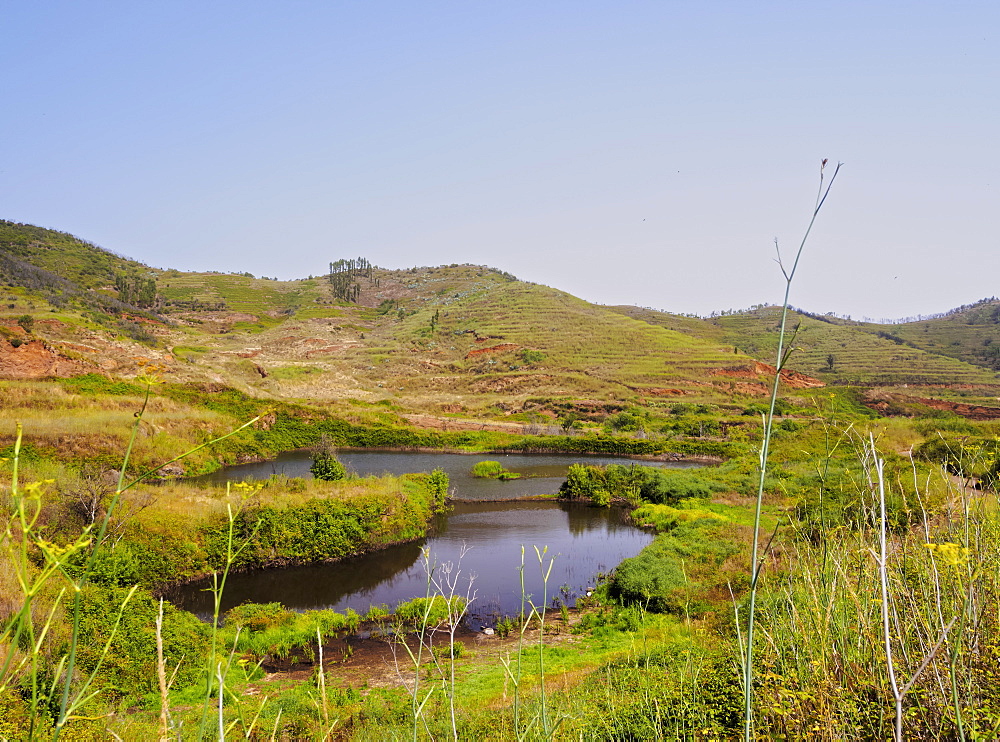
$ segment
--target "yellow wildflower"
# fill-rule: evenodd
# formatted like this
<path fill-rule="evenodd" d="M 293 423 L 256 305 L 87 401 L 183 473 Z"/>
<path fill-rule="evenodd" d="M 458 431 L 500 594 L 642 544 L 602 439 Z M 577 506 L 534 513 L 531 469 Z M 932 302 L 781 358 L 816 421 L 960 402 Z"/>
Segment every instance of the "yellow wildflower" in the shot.
<path fill-rule="evenodd" d="M 939 543 L 939 544 L 929 543 L 925 545 L 931 550 L 933 556 L 948 565 L 956 568 L 963 566 L 968 562 L 969 554 L 969 549 L 952 542 Z"/>

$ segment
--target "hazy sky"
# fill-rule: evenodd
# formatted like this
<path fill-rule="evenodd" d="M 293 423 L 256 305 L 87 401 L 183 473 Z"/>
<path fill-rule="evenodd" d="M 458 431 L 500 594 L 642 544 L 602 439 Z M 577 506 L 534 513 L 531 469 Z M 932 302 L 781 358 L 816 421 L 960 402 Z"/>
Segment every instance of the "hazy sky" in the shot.
<path fill-rule="evenodd" d="M 775 237 L 792 254 L 809 217 L 822 158 L 846 163 L 804 254 L 790 301 L 809 310 L 882 318 L 935 312 L 999 293 L 1000 2 L 929 2 L 712 2 L 587 2 L 423 2 L 35 1 L 0 5 L 0 217 L 64 230 L 156 267 L 249 272 L 285 279 L 323 273 L 331 260 L 361 255 L 384 267 L 481 262 L 600 303 L 626 303 L 696 314 L 781 300 L 784 282 L 773 261 Z"/>

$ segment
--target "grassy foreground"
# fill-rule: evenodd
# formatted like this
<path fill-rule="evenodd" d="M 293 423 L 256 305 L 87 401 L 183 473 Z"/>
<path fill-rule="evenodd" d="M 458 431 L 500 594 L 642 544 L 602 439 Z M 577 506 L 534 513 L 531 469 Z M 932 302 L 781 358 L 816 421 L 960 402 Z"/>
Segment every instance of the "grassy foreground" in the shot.
<path fill-rule="evenodd" d="M 242 606 L 206 625 L 152 596 L 166 581 L 212 572 L 219 592 L 232 569 L 296 561 L 324 560 L 423 534 L 430 513 L 442 506 L 447 484 L 429 475 L 330 482 L 280 479 L 227 492 L 178 483 L 150 487 L 50 461 L 39 446 L 11 448 L 5 468 L 10 485 L 0 573 L 4 633 L 0 645 L 0 737 L 51 739 L 249 738 L 254 739 L 730 739 L 742 730 L 741 643 L 744 639 L 756 464 L 748 454 L 697 472 L 658 472 L 634 466 L 573 467 L 562 494 L 601 506 L 628 505 L 635 520 L 659 533 L 650 548 L 622 564 L 578 612 L 561 607 L 555 585 L 547 596 L 526 596 L 524 613 L 497 623 L 495 638 L 461 636 L 457 627 L 466 603 L 444 572 L 430 573 L 426 597 L 363 616 L 322 611 L 293 614 L 278 606 Z M 1000 732 L 1000 518 L 993 486 L 998 476 L 996 426 L 943 416 L 912 420 L 874 420 L 836 395 L 817 393 L 812 411 L 802 408 L 775 429 L 761 527 L 765 563 L 757 597 L 753 699 L 754 733 L 761 738 L 890 738 L 900 720 L 905 739 L 990 739 Z M 390 682 L 358 669 L 345 635 L 360 628 L 377 633 L 392 652 Z M 524 568 L 545 570 L 549 556 L 528 546 Z M 145 423 L 133 416 L 121 439 L 134 448 Z M 262 669 L 283 664 L 295 671 L 269 675 Z"/>

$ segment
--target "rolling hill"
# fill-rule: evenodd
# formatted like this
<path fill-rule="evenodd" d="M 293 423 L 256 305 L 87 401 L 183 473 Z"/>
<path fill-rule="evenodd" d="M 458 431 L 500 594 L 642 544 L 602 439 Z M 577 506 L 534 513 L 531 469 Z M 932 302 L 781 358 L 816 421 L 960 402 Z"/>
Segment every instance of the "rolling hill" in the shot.
<path fill-rule="evenodd" d="M 458 265 L 391 270 L 368 266 L 363 259 L 317 267 L 327 274 L 286 282 L 240 273 L 200 273 L 150 268 L 62 232 L 0 221 L 0 377 L 41 378 L 97 371 L 131 377 L 153 366 L 167 379 L 228 385 L 257 396 L 336 404 L 388 404 L 405 414 L 549 420 L 568 405 L 611 412 L 632 405 L 660 405 L 678 401 L 736 407 L 766 393 L 780 308 L 768 307 L 711 318 L 680 316 L 632 307 L 604 307 L 484 266 Z M 845 385 L 893 389 L 920 387 L 919 396 L 985 403 L 998 397 L 998 374 L 991 366 L 1000 343 L 1000 305 L 993 299 L 932 319 L 884 327 L 792 311 L 792 325 L 798 327 L 789 366 L 802 375 L 788 380 L 790 386 Z"/>

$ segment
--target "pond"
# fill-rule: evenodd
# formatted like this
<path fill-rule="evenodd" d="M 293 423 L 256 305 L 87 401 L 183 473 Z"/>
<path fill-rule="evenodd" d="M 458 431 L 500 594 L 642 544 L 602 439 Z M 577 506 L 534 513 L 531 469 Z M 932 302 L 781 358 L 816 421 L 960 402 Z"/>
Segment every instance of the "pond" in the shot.
<path fill-rule="evenodd" d="M 339 450 L 337 456 L 350 472 L 360 476 L 429 471 L 439 467 L 449 475 L 451 496 L 458 499 L 477 500 L 511 499 L 556 493 L 563 482 L 570 464 L 583 463 L 596 465 L 631 464 L 677 468 L 689 468 L 701 465 L 693 462 L 640 461 L 615 457 L 568 454 L 465 454 L 430 452 L 361 450 Z M 309 469 L 313 457 L 309 450 L 298 450 L 284 453 L 269 461 L 232 466 L 190 480 L 214 484 L 264 479 L 275 476 L 312 478 Z M 488 460 L 498 461 L 508 470 L 521 474 L 523 478 L 504 481 L 472 477 L 470 471 L 475 463 Z"/>
<path fill-rule="evenodd" d="M 609 572 L 626 557 L 633 556 L 653 540 L 651 534 L 627 524 L 627 513 L 621 508 L 595 508 L 583 503 L 546 501 L 486 502 L 456 502 L 454 510 L 438 518 L 435 534 L 424 540 L 398 545 L 335 563 L 270 569 L 230 575 L 223 598 L 223 611 L 244 602 L 280 602 L 294 610 L 325 609 L 367 611 L 370 606 L 385 604 L 392 608 L 401 602 L 425 595 L 428 578 L 422 550 L 427 548 L 435 579 L 454 579 L 458 594 L 465 595 L 470 587 L 476 597 L 469 610 L 473 626 L 489 623 L 498 615 L 513 615 L 521 610 L 520 567 L 523 546 L 525 592 L 538 604 L 542 603 L 544 586 L 535 547 L 548 550 L 542 558 L 546 566 L 554 559 L 547 590 L 548 601 L 559 595 L 569 605 L 595 583 L 598 574 Z M 205 618 L 211 615 L 212 598 L 206 581 L 179 587 L 171 597 L 176 604 Z"/>
<path fill-rule="evenodd" d="M 631 525 L 623 508 L 594 508 L 585 503 L 514 499 L 558 492 L 570 464 L 641 464 L 677 468 L 698 466 L 688 462 L 648 462 L 609 457 L 556 454 L 461 454 L 385 451 L 339 451 L 338 458 L 357 476 L 442 469 L 449 474 L 455 509 L 436 518 L 430 537 L 335 563 L 270 569 L 230 575 L 222 602 L 223 611 L 244 602 L 280 602 L 294 610 L 327 609 L 366 612 L 371 605 L 394 605 L 426 594 L 429 568 L 433 580 L 452 580 L 458 594 L 476 596 L 470 608 L 470 625 L 491 624 L 498 615 L 514 615 L 522 609 L 521 569 L 523 548 L 524 593 L 537 605 L 558 598 L 570 606 L 604 574 L 649 544 L 653 535 Z M 309 477 L 310 452 L 294 451 L 268 462 L 234 466 L 198 479 L 216 484 L 275 476 Z M 205 618 L 212 612 L 212 598 L 206 581 L 177 587 L 171 597 L 176 604 Z M 469 473 L 475 462 L 494 459 L 525 478 L 505 481 L 474 478 Z M 535 547 L 543 552 L 544 569 L 553 568 L 545 584 Z"/>

